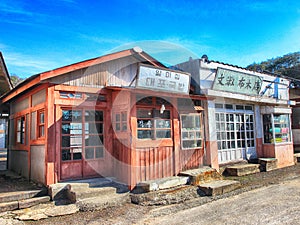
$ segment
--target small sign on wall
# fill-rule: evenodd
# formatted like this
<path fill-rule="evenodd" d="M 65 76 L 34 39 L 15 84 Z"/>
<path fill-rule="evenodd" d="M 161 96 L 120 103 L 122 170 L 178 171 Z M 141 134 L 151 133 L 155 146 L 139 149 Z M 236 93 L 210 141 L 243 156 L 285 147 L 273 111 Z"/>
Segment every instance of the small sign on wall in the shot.
<path fill-rule="evenodd" d="M 262 85 L 262 78 L 258 76 L 231 70 L 220 68 L 218 68 L 216 74 L 214 82 L 213 87 L 214 90 L 231 92 L 234 93 L 244 94 L 249 95 L 259 95 Z"/>
<path fill-rule="evenodd" d="M 189 94 L 190 82 L 190 74 L 172 70 L 163 69 L 146 65 L 140 65 L 139 70 L 136 86 L 138 88 L 153 90 L 158 91 L 156 90 L 174 93 Z"/>

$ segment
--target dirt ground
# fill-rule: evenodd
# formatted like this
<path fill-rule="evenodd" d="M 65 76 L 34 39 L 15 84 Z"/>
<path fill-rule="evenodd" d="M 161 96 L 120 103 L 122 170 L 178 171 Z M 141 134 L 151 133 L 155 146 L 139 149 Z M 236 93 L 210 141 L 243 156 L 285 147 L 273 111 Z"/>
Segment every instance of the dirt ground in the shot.
<path fill-rule="evenodd" d="M 60 217 L 56 217 L 34 222 L 27 222 L 24 224 L 61 224 L 59 225 L 68 224 L 87 224 L 91 225 L 95 224 L 146 224 L 159 223 L 165 220 L 165 224 L 172 224 L 177 221 L 169 222 L 166 216 L 173 215 L 176 219 L 177 214 L 186 219 L 185 222 L 197 224 L 195 221 L 189 220 L 189 215 L 179 214 L 182 212 L 187 212 L 198 207 L 214 204 L 217 208 L 219 203 L 213 203 L 218 200 L 222 199 L 233 199 L 245 193 L 250 193 L 249 191 L 254 189 L 258 192 L 266 188 L 278 186 L 277 184 L 283 184 L 279 187 L 285 187 L 284 182 L 288 182 L 300 179 L 300 164 L 293 166 L 268 172 L 263 172 L 241 177 L 225 177 L 228 179 L 233 179 L 241 181 L 241 188 L 235 191 L 216 197 L 199 197 L 182 203 L 165 206 L 143 206 L 131 204 L 127 204 L 121 207 L 115 208 L 108 208 L 103 210 L 90 212 L 81 212 L 72 215 Z M 273 213 L 274 209 L 273 204 L 267 202 L 262 206 L 270 208 L 270 213 Z M 216 209 L 221 215 L 230 218 L 231 215 Z M 271 189 L 267 189 L 266 193 L 262 192 L 259 196 L 264 196 Z M 242 213 L 247 213 L 248 208 L 243 208 L 244 212 Z M 279 189 L 274 188 L 274 196 Z M 259 205 L 261 201 L 257 201 Z M 234 220 L 233 224 L 238 220 Z M 234 209 L 239 211 L 239 208 Z M 225 201 L 225 208 L 227 203 Z M 300 183 L 298 180 L 298 186 Z M 254 224 L 250 222 L 249 224 Z"/>

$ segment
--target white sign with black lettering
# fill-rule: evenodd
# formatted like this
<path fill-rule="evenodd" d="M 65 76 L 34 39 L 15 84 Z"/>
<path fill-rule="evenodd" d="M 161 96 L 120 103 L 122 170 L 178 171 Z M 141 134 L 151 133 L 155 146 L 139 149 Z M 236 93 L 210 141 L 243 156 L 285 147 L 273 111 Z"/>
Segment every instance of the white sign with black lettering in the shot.
<path fill-rule="evenodd" d="M 153 90 L 157 90 L 175 93 L 188 94 L 189 94 L 190 80 L 190 74 L 177 71 L 174 71 L 168 70 L 142 65 L 141 66 L 140 64 L 138 77 L 136 87 L 141 88 Z"/>

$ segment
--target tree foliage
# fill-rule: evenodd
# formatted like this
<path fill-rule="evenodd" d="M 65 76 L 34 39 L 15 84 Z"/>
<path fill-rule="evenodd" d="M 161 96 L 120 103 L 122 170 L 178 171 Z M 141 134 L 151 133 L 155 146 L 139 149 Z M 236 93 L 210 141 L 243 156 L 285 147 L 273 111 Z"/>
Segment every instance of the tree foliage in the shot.
<path fill-rule="evenodd" d="M 300 79 L 300 52 L 296 52 L 294 53 L 290 53 L 280 57 L 269 59 L 260 63 L 254 63 L 248 66 L 247 65 L 247 69 L 259 72 L 266 72 L 266 71 L 281 75 L 286 76 L 297 79 Z"/>
<path fill-rule="evenodd" d="M 15 87 L 24 80 L 24 79 L 15 74 L 11 74 L 13 75 L 10 75 L 10 77 L 13 87 Z"/>

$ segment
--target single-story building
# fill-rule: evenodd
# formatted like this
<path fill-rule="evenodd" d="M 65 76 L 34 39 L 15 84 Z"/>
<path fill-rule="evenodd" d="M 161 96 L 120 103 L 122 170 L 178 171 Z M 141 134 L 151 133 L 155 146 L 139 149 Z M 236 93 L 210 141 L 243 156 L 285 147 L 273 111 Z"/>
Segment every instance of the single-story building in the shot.
<path fill-rule="evenodd" d="M 210 157 L 206 160 L 203 119 L 203 103 L 213 101 L 207 96 L 190 94 L 190 74 L 169 69 L 136 46 L 132 49 L 121 51 L 59 68 L 32 76 L 1 97 L 2 102 L 10 106 L 9 131 L 9 160 L 8 165 L 10 169 L 30 179 L 47 185 L 72 179 L 80 179 L 94 177 L 113 177 L 126 184 L 132 189 L 138 182 L 153 179 L 176 175 L 183 170 L 200 167 L 206 162 L 211 166 Z"/>
<path fill-rule="evenodd" d="M 5 155 L 6 151 L 7 143 L 7 126 L 8 122 L 9 108 L 4 105 L 3 106 L 1 100 L 0 103 L 0 154 Z M 2 54 L 0 51 L 0 96 L 12 89 L 12 85 L 8 71 Z"/>
<path fill-rule="evenodd" d="M 291 129 L 291 105 L 293 102 L 289 100 L 289 94 L 290 80 L 279 76 L 275 76 L 271 74 L 251 71 L 235 66 L 214 61 L 210 61 L 205 54 L 201 59 L 191 59 L 175 66 L 176 69 L 191 73 L 192 79 L 192 83 L 195 87 L 194 94 L 197 95 L 206 96 L 207 101 L 203 101 L 205 128 L 207 164 L 211 164 L 212 167 L 217 168 L 222 164 L 230 163 L 243 160 L 250 160 L 260 158 L 277 158 L 278 168 L 292 165 L 294 164 L 293 151 L 293 143 Z"/>

